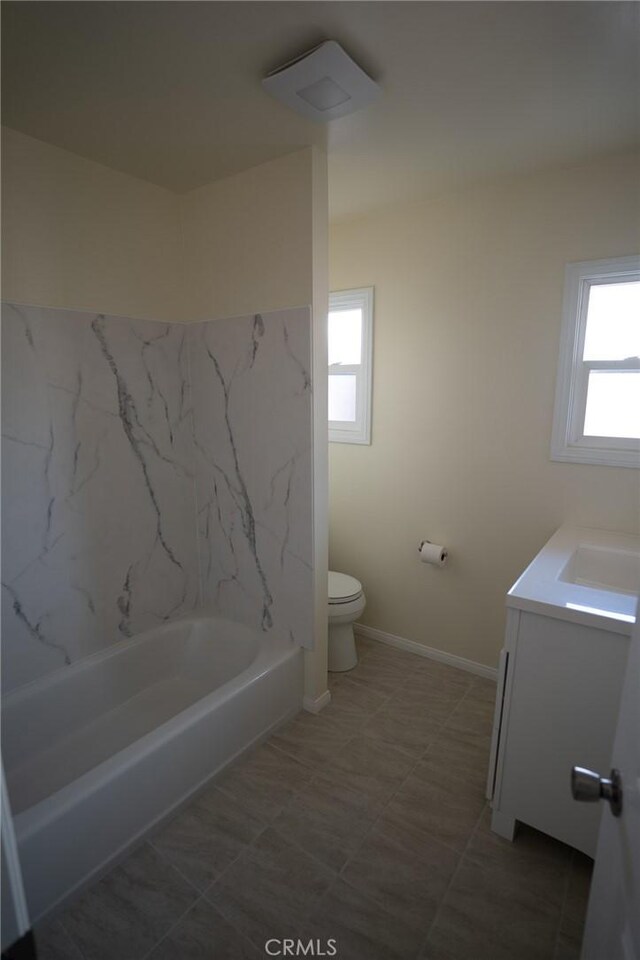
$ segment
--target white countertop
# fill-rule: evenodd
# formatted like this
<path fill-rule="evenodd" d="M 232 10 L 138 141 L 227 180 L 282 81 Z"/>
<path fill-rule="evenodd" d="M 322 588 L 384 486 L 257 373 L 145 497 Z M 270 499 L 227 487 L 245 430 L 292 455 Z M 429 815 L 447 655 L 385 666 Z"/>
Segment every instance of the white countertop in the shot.
<path fill-rule="evenodd" d="M 553 535 L 511 588 L 507 596 L 507 606 L 628 635 L 635 621 L 640 585 L 640 537 L 621 533 L 564 525 Z"/>

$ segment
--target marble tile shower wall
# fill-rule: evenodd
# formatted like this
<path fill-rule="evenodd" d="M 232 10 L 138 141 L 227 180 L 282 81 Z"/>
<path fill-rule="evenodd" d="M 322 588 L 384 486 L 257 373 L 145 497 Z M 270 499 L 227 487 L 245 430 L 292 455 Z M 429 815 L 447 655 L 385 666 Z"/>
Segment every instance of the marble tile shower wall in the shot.
<path fill-rule="evenodd" d="M 310 311 L 305 308 L 191 326 L 189 333 L 190 364 L 193 402 L 199 550 L 203 601 L 224 615 L 264 631 L 275 627 L 308 647 L 312 636 L 312 435 Z"/>
<path fill-rule="evenodd" d="M 105 317 L 60 310 L 4 305 L 2 364 L 3 476 L 3 685 L 12 688 L 191 609 L 197 601 L 198 581 L 195 551 L 193 476 L 186 329 L 183 325 Z"/>
<path fill-rule="evenodd" d="M 309 311 L 295 311 L 258 318 L 187 325 L 160 323 L 5 304 L 3 308 L 2 392 L 3 482 L 2 551 L 3 689 L 11 689 L 165 621 L 188 613 L 201 603 L 259 627 L 291 630 L 297 639 L 309 638 L 311 529 L 310 406 L 308 373 Z"/>

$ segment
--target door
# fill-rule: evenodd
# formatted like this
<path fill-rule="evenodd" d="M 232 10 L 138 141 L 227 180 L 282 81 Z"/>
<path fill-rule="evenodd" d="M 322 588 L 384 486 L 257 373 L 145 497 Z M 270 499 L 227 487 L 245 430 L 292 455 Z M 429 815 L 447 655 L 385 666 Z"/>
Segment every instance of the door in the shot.
<path fill-rule="evenodd" d="M 582 960 L 640 960 L 640 603 L 632 636 L 611 766 L 620 772 L 622 784 L 622 808 L 619 816 L 614 816 L 609 808 L 604 811 L 601 823 L 582 951 Z M 609 771 L 598 771 L 601 776 L 609 778 Z"/>
<path fill-rule="evenodd" d="M 3 766 L 0 770 L 1 775 L 0 790 L 1 836 L 1 939 L 0 944 L 3 951 L 25 934 L 29 928 L 29 922 L 10 808 L 4 775 Z"/>

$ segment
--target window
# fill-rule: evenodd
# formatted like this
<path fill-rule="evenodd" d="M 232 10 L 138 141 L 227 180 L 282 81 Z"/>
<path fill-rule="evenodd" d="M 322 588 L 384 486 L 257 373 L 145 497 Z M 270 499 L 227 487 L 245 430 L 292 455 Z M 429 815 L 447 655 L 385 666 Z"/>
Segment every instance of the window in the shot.
<path fill-rule="evenodd" d="M 336 442 L 370 444 L 371 431 L 372 334 L 373 330 L 373 287 L 331 293 L 329 301 L 328 332 L 328 392 L 329 440 Z"/>
<path fill-rule="evenodd" d="M 551 456 L 555 460 L 622 466 L 640 466 L 640 257 L 633 257 L 568 264 L 566 271 L 563 323 L 557 382 Z"/>

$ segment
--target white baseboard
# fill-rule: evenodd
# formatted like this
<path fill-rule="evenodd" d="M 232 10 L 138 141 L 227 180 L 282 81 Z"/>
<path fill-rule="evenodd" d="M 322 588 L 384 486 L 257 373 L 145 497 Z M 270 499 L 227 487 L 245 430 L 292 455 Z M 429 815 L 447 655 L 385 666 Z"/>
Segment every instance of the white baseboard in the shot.
<path fill-rule="evenodd" d="M 355 633 L 367 638 L 431 659 L 497 682 L 497 669 L 476 662 L 468 659 L 439 650 L 411 640 L 390 634 L 375 628 L 354 622 L 354 629 Z"/>
<path fill-rule="evenodd" d="M 305 696 L 303 699 L 303 708 L 307 711 L 315 714 L 319 713 L 322 709 L 328 705 L 331 700 L 331 694 L 328 688 L 325 692 L 315 699 L 310 697 Z"/>

